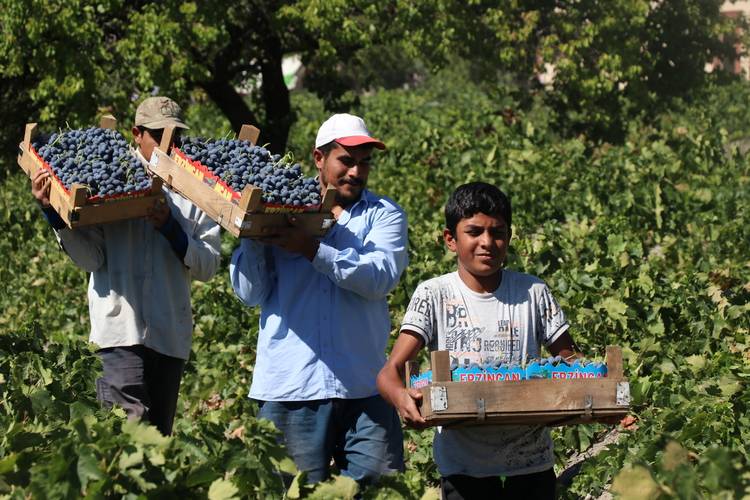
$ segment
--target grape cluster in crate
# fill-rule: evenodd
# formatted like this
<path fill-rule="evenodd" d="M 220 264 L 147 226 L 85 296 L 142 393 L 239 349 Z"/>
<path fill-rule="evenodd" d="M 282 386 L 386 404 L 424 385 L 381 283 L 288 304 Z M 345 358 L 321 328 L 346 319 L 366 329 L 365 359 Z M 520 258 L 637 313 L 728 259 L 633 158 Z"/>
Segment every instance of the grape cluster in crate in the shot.
<path fill-rule="evenodd" d="M 290 164 L 278 154 L 271 154 L 266 148 L 253 144 L 248 140 L 231 139 L 207 140 L 187 137 L 182 142 L 179 151 L 185 154 L 189 159 L 202 165 L 214 176 L 226 184 L 237 197 L 246 186 L 251 185 L 263 190 L 262 201 L 267 204 L 300 207 L 318 205 L 321 201 L 319 183 L 314 177 L 305 177 L 299 164 Z"/>
<path fill-rule="evenodd" d="M 507 381 L 515 381 L 537 379 L 562 379 L 601 378 L 607 376 L 607 366 L 603 362 L 578 359 L 568 362 L 559 356 L 531 360 L 526 363 L 505 363 L 499 361 L 482 365 L 474 364 L 460 366 L 454 363 L 451 367 L 451 381 L 458 382 Z M 411 375 L 409 384 L 414 388 L 420 388 L 432 383 L 432 370 L 416 375 Z"/>
<path fill-rule="evenodd" d="M 52 170 L 57 178 L 69 191 L 75 183 L 85 186 L 92 198 L 104 198 L 146 191 L 151 188 L 151 178 L 122 135 L 113 129 L 93 127 L 80 130 L 69 130 L 48 135 L 39 134 L 32 140 L 32 144 L 37 153 Z"/>

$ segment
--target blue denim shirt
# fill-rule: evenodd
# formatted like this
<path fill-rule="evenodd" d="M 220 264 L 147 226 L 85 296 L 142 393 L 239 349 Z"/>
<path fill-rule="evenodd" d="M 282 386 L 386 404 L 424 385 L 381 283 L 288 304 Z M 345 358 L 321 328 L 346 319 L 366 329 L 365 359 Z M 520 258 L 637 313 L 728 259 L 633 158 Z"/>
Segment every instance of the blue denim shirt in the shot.
<path fill-rule="evenodd" d="M 337 222 L 321 241 L 318 251 L 312 262 L 301 256 L 245 238 L 233 254 L 230 269 L 231 282 L 236 294 L 247 306 L 261 305 L 261 312 L 256 361 L 249 397 L 266 401 L 295 401 L 334 398 L 363 398 L 377 394 L 375 379 L 385 360 L 385 350 L 390 330 L 387 295 L 396 285 L 408 262 L 406 217 L 402 209 L 392 201 L 364 190 L 359 201 L 341 213 Z"/>

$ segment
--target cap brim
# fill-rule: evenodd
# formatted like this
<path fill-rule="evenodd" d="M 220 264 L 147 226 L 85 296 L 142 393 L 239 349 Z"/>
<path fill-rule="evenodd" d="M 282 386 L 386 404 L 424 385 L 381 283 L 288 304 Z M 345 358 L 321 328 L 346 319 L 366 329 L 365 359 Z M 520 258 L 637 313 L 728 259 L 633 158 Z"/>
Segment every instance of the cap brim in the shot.
<path fill-rule="evenodd" d="M 366 144 L 370 144 L 377 148 L 382 150 L 386 148 L 385 144 L 378 139 L 372 137 L 366 136 L 350 136 L 346 137 L 338 138 L 334 141 L 344 146 L 351 147 L 364 145 Z"/>
<path fill-rule="evenodd" d="M 139 124 L 145 128 L 154 129 L 161 129 L 165 128 L 170 125 L 176 128 L 189 129 L 189 127 L 181 121 L 165 119 L 166 120 L 159 120 L 151 122 Z"/>

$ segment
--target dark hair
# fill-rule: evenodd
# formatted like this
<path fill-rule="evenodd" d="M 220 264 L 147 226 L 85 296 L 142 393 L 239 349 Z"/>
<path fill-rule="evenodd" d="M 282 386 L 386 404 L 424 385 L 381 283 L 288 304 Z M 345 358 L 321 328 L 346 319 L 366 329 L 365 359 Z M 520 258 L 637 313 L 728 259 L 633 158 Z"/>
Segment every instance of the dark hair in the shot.
<path fill-rule="evenodd" d="M 148 132 L 151 136 L 157 143 L 161 143 L 162 138 L 163 136 L 164 128 L 154 129 L 145 127 L 141 125 L 137 126 L 141 134 Z M 178 139 L 181 135 L 180 134 L 180 128 L 174 127 L 172 134 L 172 142 L 174 143 L 179 142 Z"/>
<path fill-rule="evenodd" d="M 149 128 L 139 125 L 137 127 L 141 134 L 148 132 L 151 137 L 157 142 L 160 143 L 163 135 L 164 130 L 163 128 L 159 129 L 153 129 Z"/>
<path fill-rule="evenodd" d="M 330 153 L 336 146 L 343 147 L 335 140 L 333 140 L 317 148 L 315 148 L 323 153 L 324 157 L 327 157 Z M 369 144 L 363 144 L 358 146 L 354 146 L 354 148 L 373 148 L 373 145 L 368 143 Z"/>
<path fill-rule="evenodd" d="M 325 157 L 327 157 L 337 144 L 335 140 L 330 141 L 330 142 L 320 146 L 321 147 L 315 148 L 321 151 Z"/>
<path fill-rule="evenodd" d="M 512 214 L 510 199 L 502 191 L 495 186 L 484 182 L 473 182 L 459 186 L 451 195 L 445 207 L 446 228 L 455 236 L 456 227 L 461 219 L 469 218 L 478 213 L 482 213 L 491 216 L 501 216 L 510 230 Z"/>

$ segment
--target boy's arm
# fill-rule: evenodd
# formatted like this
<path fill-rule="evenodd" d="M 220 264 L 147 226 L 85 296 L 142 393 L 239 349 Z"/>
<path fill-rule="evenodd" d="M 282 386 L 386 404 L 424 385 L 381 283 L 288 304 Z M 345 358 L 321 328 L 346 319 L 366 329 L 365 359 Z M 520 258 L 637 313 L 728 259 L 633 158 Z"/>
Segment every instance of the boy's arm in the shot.
<path fill-rule="evenodd" d="M 380 393 L 387 402 L 395 407 L 400 417 L 405 425 L 418 429 L 428 427 L 427 423 L 421 415 L 416 403 L 421 403 L 422 395 L 418 389 L 407 389 L 404 384 L 405 370 L 405 362 L 414 359 L 424 343 L 420 335 L 410 331 L 402 331 L 395 343 L 389 358 L 377 376 L 377 386 Z"/>
<path fill-rule="evenodd" d="M 575 344 L 569 332 L 566 330 L 551 344 L 548 347 L 549 352 L 554 356 L 560 356 L 566 361 L 570 360 L 571 361 L 577 358 L 582 358 L 583 355 Z"/>

